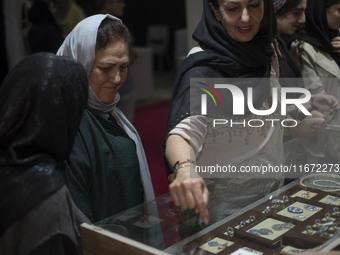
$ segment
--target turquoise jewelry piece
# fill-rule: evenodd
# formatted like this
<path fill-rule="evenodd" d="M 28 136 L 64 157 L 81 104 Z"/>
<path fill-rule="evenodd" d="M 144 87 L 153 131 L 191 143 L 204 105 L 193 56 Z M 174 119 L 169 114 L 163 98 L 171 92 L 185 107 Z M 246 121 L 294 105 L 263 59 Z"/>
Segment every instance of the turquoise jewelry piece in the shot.
<path fill-rule="evenodd" d="M 216 241 L 211 241 L 209 242 L 208 243 L 209 248 L 210 247 L 219 246 L 219 243 Z"/>
<path fill-rule="evenodd" d="M 234 231 L 232 227 L 227 227 L 226 232 L 230 237 L 233 237 L 234 235 Z"/>
<path fill-rule="evenodd" d="M 266 208 L 264 209 L 263 213 L 267 214 L 268 213 L 272 210 L 271 206 L 266 206 Z"/>
<path fill-rule="evenodd" d="M 290 229 L 294 227 L 295 225 L 293 223 L 289 222 L 282 224 L 284 229 Z"/>
<path fill-rule="evenodd" d="M 327 226 L 325 227 L 324 227 L 320 229 L 317 231 L 317 235 L 320 236 L 327 232 L 327 231 L 329 227 Z"/>
<path fill-rule="evenodd" d="M 294 224 L 289 222 L 287 223 L 279 224 L 275 224 L 271 227 L 273 230 L 280 231 L 287 229 L 292 229 L 290 228 L 294 227 Z"/>
<path fill-rule="evenodd" d="M 309 211 L 317 211 L 320 209 L 318 207 L 310 205 L 304 205 L 304 208 Z"/>
<path fill-rule="evenodd" d="M 270 201 L 274 204 L 277 204 L 284 203 L 284 201 L 280 199 L 274 199 Z"/>
<path fill-rule="evenodd" d="M 248 233 L 255 235 L 260 235 L 259 231 L 256 229 L 252 229 L 248 231 L 250 232 Z"/>
<path fill-rule="evenodd" d="M 303 210 L 302 209 L 297 207 L 291 206 L 292 207 L 288 207 L 287 211 L 288 209 L 288 213 L 289 212 L 297 214 L 303 213 Z"/>
<path fill-rule="evenodd" d="M 282 199 L 273 199 L 270 201 L 274 204 L 283 204 L 289 201 L 287 196 L 285 195 L 283 195 Z"/>
<path fill-rule="evenodd" d="M 258 235 L 266 235 L 273 234 L 273 231 L 269 229 L 265 228 L 260 228 L 262 229 L 253 229 L 249 230 L 250 235 L 251 234 Z"/>
<path fill-rule="evenodd" d="M 303 215 L 296 215 L 292 217 L 295 219 L 302 219 L 306 217 Z"/>
<path fill-rule="evenodd" d="M 265 228 L 262 228 L 258 230 L 261 236 L 262 235 L 266 235 L 273 234 L 273 231 L 269 229 Z"/>
<path fill-rule="evenodd" d="M 271 228 L 276 231 L 282 231 L 284 229 L 282 225 L 283 224 L 276 224 L 271 227 Z"/>
<path fill-rule="evenodd" d="M 339 198 L 338 197 L 328 196 L 328 199 L 334 201 L 334 202 L 338 200 Z"/>

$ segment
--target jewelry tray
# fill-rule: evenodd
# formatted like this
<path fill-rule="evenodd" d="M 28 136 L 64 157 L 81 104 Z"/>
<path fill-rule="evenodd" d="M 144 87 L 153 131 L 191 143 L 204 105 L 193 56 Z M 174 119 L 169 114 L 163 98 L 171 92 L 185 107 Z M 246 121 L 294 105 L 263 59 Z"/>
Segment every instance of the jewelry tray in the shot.
<path fill-rule="evenodd" d="M 201 251 L 196 254 L 230 254 L 242 248 L 255 254 L 293 254 L 307 250 L 312 251 L 320 250 L 336 239 L 340 237 L 340 195 L 336 193 L 307 187 L 297 184 L 281 193 L 271 197 L 269 200 L 257 206 L 210 231 L 186 244 L 182 247 L 182 251 L 189 254 L 193 247 L 198 247 Z"/>

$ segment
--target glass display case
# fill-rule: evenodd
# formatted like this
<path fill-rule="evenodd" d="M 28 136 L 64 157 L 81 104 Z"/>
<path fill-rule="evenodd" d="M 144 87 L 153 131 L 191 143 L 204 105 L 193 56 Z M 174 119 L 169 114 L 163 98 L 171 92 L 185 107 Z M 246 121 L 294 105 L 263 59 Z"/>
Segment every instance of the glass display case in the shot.
<path fill-rule="evenodd" d="M 300 169 L 295 176 L 284 183 L 285 178 L 263 178 L 209 179 L 205 180 L 210 192 L 209 207 L 210 220 L 209 224 L 204 224 L 200 216 L 189 210 L 181 210 L 174 205 L 169 194 L 165 194 L 151 202 L 137 206 L 92 225 L 82 224 L 82 237 L 84 254 L 181 254 L 185 255 L 198 254 L 294 254 L 306 251 L 327 251 L 339 248 L 340 238 L 340 174 L 339 163 L 340 143 L 337 128 L 329 127 L 326 131 L 318 134 L 314 140 L 293 139 L 285 143 L 285 164 L 294 164 L 296 169 Z"/>

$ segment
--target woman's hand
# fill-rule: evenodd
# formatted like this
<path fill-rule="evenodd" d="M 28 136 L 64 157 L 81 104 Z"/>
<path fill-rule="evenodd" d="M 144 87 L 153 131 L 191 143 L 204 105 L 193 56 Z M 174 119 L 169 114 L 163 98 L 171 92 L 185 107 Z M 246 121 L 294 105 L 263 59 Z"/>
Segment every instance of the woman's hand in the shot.
<path fill-rule="evenodd" d="M 209 221 L 209 213 L 207 209 L 209 194 L 209 192 L 202 178 L 194 173 L 190 173 L 190 166 L 178 169 L 177 175 L 174 181 L 170 184 L 169 189 L 170 193 L 175 205 L 179 206 L 183 209 L 194 209 L 196 213 L 200 213 L 204 223 L 207 224 Z"/>
<path fill-rule="evenodd" d="M 180 206 L 183 209 L 194 209 L 196 213 L 200 213 L 203 221 L 206 225 L 209 221 L 209 214 L 207 208 L 208 202 L 209 192 L 203 180 L 198 174 L 193 171 L 190 171 L 191 164 L 190 164 L 178 169 L 176 177 L 170 185 L 169 190 L 174 203 L 176 206 Z M 166 146 L 165 155 L 168 162 L 170 166 L 174 166 L 178 162 L 190 161 L 194 161 L 195 156 L 190 154 L 190 144 L 184 139 L 179 135 L 170 135 L 167 139 Z"/>
<path fill-rule="evenodd" d="M 311 102 L 311 104 L 321 110 L 327 111 L 330 113 L 332 113 L 339 109 L 339 103 L 337 99 L 331 95 L 321 94 L 315 94 L 317 95 L 312 95 Z"/>
<path fill-rule="evenodd" d="M 334 50 L 335 52 L 340 53 L 340 37 L 338 36 L 334 38 L 333 39 L 331 43 L 335 49 Z"/>
<path fill-rule="evenodd" d="M 312 111 L 310 116 L 305 117 L 298 125 L 292 128 L 290 128 L 290 135 L 294 137 L 296 137 L 306 135 L 315 132 L 323 130 L 326 127 L 327 123 L 323 114 L 317 111 Z"/>

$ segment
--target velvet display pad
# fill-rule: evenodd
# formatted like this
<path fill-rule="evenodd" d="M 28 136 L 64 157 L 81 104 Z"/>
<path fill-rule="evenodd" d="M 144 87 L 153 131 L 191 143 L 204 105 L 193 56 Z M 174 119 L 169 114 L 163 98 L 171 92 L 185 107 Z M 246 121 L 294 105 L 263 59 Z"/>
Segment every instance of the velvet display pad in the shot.
<path fill-rule="evenodd" d="M 270 240 L 274 240 L 280 237 L 285 233 L 294 227 L 295 225 L 289 222 L 285 222 L 281 221 L 271 218 L 268 218 L 253 227 L 247 230 L 248 233 L 256 235 L 260 235 L 262 237 Z"/>
<path fill-rule="evenodd" d="M 221 238 L 215 237 L 215 238 L 207 242 L 199 247 L 199 248 L 209 252 L 212 253 L 216 254 L 225 249 L 233 244 L 234 244 L 234 242 L 226 240 Z"/>
<path fill-rule="evenodd" d="M 339 206 L 340 204 L 340 197 L 331 195 L 328 195 L 326 196 L 320 200 L 318 201 L 325 204 Z"/>
<path fill-rule="evenodd" d="M 308 200 L 311 199 L 317 195 L 318 195 L 318 193 L 312 192 L 311 191 L 299 190 L 299 191 L 292 195 L 291 194 L 291 198 L 297 198 L 295 197 L 304 198 Z"/>
<path fill-rule="evenodd" d="M 276 194 L 266 201 L 226 222 L 182 246 L 183 252 L 199 254 L 232 254 L 246 250 L 255 254 L 288 254 L 292 251 L 304 251 L 321 246 L 333 238 L 337 236 L 336 231 L 340 231 L 340 214 L 339 210 L 340 200 L 340 194 L 323 190 L 315 189 L 300 185 L 295 185 L 287 190 Z"/>
<path fill-rule="evenodd" d="M 277 214 L 280 215 L 293 219 L 296 219 L 300 221 L 304 221 L 318 212 L 322 210 L 322 208 L 320 207 L 309 204 L 298 202 L 296 202 L 288 206 L 284 209 L 278 212 Z M 296 216 L 301 216 L 299 217 Z"/>

